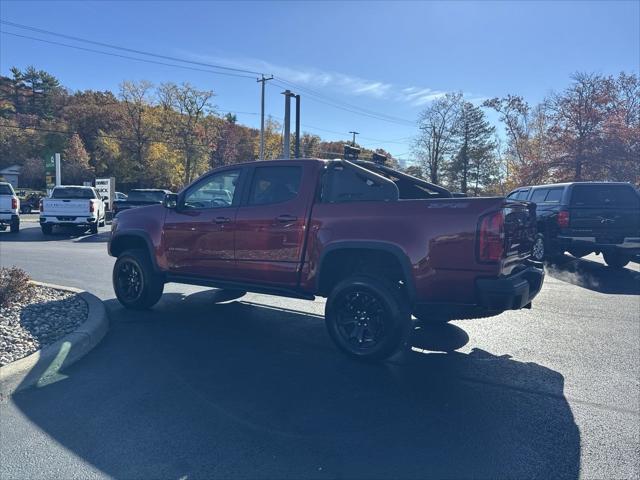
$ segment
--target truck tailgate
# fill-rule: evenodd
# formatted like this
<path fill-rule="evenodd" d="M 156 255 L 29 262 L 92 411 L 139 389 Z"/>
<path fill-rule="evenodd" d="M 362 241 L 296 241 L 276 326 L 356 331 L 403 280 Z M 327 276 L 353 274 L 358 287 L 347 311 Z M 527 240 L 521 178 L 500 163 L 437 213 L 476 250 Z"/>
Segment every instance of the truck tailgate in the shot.
<path fill-rule="evenodd" d="M 47 216 L 85 216 L 89 214 L 90 210 L 90 204 L 91 200 L 87 199 L 76 200 L 66 199 L 44 199 L 43 202 L 44 207 L 43 214 Z"/>

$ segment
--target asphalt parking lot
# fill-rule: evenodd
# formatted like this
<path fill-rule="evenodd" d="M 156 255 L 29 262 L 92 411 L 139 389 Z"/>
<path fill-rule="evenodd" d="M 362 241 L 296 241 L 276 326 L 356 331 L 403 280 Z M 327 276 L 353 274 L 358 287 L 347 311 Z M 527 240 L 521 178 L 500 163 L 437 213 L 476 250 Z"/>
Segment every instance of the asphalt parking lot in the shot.
<path fill-rule="evenodd" d="M 619 272 L 606 267 L 599 256 L 566 260 L 548 267 L 546 282 L 532 309 L 505 313 L 496 317 L 435 326 L 422 325 L 413 336 L 414 351 L 383 365 L 363 365 L 341 356 L 331 342 L 322 322 L 323 301 L 310 302 L 255 295 L 216 305 L 216 291 L 180 285 L 168 285 L 161 303 L 148 312 L 125 311 L 115 300 L 111 285 L 112 258 L 106 254 L 107 227 L 94 236 L 67 232 L 44 238 L 37 224 L 27 217 L 18 236 L 0 232 L 0 266 L 19 265 L 38 280 L 83 288 L 105 300 L 112 329 L 97 348 L 49 385 L 21 392 L 0 405 L 0 478 L 303 478 L 639 478 L 640 468 L 640 268 L 635 262 Z"/>

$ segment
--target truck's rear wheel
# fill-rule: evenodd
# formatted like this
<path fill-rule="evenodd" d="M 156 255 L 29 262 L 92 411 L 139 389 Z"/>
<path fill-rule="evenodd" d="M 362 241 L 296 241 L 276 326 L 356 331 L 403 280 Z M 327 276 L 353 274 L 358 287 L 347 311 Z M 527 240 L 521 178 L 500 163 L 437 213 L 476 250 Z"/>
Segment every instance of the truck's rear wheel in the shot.
<path fill-rule="evenodd" d="M 42 233 L 45 235 L 51 235 L 52 233 L 52 231 L 53 225 L 47 224 L 42 224 L 41 227 Z"/>
<path fill-rule="evenodd" d="M 138 249 L 132 249 L 124 252 L 119 256 L 114 266 L 112 280 L 116 296 L 122 305 L 131 309 L 149 309 L 158 302 L 162 295 L 164 287 L 164 282 L 161 276 L 155 272 L 146 251 Z"/>
<path fill-rule="evenodd" d="M 630 260 L 630 256 L 620 253 L 608 253 L 604 252 L 603 255 L 604 259 L 608 266 L 615 268 L 624 268 L 628 264 Z"/>
<path fill-rule="evenodd" d="M 354 358 L 372 361 L 383 360 L 393 355 L 402 348 L 410 332 L 411 318 L 407 305 L 398 288 L 386 281 L 366 276 L 358 275 L 345 279 L 335 286 L 328 298 L 325 310 L 326 325 L 331 338 L 342 351 Z"/>
<path fill-rule="evenodd" d="M 90 225 L 90 233 L 93 234 L 97 234 L 98 232 L 98 220 L 96 220 L 96 223 Z"/>
<path fill-rule="evenodd" d="M 10 230 L 11 233 L 18 233 L 20 229 L 20 222 L 18 221 L 11 223 Z"/>

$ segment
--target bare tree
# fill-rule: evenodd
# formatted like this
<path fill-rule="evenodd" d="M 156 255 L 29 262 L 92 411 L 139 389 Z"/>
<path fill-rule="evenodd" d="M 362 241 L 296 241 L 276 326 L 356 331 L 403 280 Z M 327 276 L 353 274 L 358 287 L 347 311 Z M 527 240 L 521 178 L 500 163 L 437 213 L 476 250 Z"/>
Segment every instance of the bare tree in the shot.
<path fill-rule="evenodd" d="M 164 123 L 171 128 L 171 134 L 177 141 L 183 150 L 184 158 L 185 183 L 189 183 L 197 173 L 201 162 L 206 156 L 207 146 L 204 142 L 203 120 L 213 109 L 210 102 L 214 95 L 213 91 L 207 90 L 199 90 L 186 82 L 179 85 L 170 82 L 162 84 L 158 90 L 159 99 L 164 113 L 172 121 Z"/>
<path fill-rule="evenodd" d="M 447 93 L 446 95 L 437 99 L 423 111 L 420 114 L 418 122 L 420 134 L 416 141 L 415 149 L 418 156 L 422 161 L 425 170 L 429 177 L 430 181 L 437 184 L 439 180 L 439 174 L 445 161 L 446 156 L 452 153 L 462 97 L 462 93 Z"/>
<path fill-rule="evenodd" d="M 146 113 L 151 106 L 151 90 L 153 86 L 152 82 L 144 81 L 136 82 L 126 81 L 120 85 L 119 96 L 123 102 L 124 110 L 124 118 L 125 134 L 127 138 L 134 156 L 135 164 L 138 170 L 143 170 L 144 155 L 144 151 L 150 140 L 150 133 L 151 129 L 146 117 Z"/>

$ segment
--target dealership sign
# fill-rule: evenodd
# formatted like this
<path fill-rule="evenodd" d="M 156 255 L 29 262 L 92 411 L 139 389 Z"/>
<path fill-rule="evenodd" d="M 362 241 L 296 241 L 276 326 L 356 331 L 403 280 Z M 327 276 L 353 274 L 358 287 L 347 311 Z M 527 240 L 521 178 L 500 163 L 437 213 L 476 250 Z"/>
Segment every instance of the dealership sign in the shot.
<path fill-rule="evenodd" d="M 111 210 L 113 206 L 113 202 L 115 199 L 115 178 L 112 177 L 110 178 L 95 179 L 95 187 L 103 199 L 107 198 L 105 201 L 107 205 L 109 210 Z"/>

